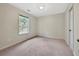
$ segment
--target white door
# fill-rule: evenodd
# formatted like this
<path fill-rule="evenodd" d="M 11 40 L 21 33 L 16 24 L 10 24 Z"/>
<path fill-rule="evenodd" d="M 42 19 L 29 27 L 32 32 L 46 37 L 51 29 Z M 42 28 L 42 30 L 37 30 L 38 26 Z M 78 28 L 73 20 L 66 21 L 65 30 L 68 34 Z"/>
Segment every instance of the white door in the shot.
<path fill-rule="evenodd" d="M 71 49 L 73 50 L 74 48 L 74 20 L 73 16 L 74 18 L 73 10 L 73 6 L 69 11 L 69 44 Z"/>

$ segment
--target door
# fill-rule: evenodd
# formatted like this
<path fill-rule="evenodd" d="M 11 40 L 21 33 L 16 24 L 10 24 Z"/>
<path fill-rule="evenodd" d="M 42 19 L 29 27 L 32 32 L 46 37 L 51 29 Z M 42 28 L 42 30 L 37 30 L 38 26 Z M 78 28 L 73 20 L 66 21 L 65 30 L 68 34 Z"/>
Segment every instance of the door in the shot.
<path fill-rule="evenodd" d="M 69 11 L 69 44 L 71 49 L 73 50 L 74 48 L 74 20 L 73 16 L 74 18 L 73 10 L 73 6 Z"/>

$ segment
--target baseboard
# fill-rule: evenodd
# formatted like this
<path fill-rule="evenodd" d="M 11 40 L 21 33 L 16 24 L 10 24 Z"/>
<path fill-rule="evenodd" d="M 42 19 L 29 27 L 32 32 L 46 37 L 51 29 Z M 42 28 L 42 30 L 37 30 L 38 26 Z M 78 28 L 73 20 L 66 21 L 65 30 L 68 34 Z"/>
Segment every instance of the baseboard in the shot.
<path fill-rule="evenodd" d="M 57 39 L 64 40 L 64 38 L 61 38 L 51 37 L 39 35 L 36 36 L 46 38 L 53 39 Z"/>
<path fill-rule="evenodd" d="M 36 35 L 34 36 L 24 40 L 11 45 L 7 45 L 6 47 L 0 49 L 0 51 L 5 50 L 12 47 L 25 42 L 34 38 L 38 36 Z"/>
<path fill-rule="evenodd" d="M 51 38 L 46 36 L 36 35 L 34 36 L 24 40 L 11 45 L 7 45 L 6 47 L 0 49 L 0 51 L 4 50 L 17 45 L 23 43 L 36 37 L 40 37 L 52 39 L 59 39 L 57 38 Z"/>

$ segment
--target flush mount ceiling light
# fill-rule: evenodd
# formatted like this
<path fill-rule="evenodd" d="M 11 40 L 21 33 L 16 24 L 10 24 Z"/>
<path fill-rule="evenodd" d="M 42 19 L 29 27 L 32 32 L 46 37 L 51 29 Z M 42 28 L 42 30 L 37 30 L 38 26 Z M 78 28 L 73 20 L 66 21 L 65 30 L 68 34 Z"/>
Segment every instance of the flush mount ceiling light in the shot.
<path fill-rule="evenodd" d="M 40 10 L 44 9 L 44 7 L 42 6 L 40 6 Z"/>

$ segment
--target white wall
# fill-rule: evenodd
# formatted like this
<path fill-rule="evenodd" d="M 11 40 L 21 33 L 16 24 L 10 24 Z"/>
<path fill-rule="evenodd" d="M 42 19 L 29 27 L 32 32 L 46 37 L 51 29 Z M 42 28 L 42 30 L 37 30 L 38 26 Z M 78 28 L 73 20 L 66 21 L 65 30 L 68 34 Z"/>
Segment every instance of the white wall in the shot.
<path fill-rule="evenodd" d="M 36 31 L 37 24 L 36 26 L 37 22 L 37 19 L 33 16 L 29 14 L 27 14 L 27 13 L 16 8 L 8 4 L 0 4 L 0 49 L 2 49 L 10 46 L 15 44 L 24 40 L 28 40 L 27 39 L 36 35 L 37 35 L 37 29 Z M 23 15 L 28 16 L 30 20 L 30 33 L 28 34 L 18 35 L 18 17 L 20 14 Z"/>
<path fill-rule="evenodd" d="M 46 16 L 38 18 L 38 35 L 43 36 L 50 37 L 50 38 L 63 39 L 65 38 L 64 33 L 65 35 L 64 31 L 65 23 L 65 19 L 64 14 L 58 14 L 54 15 Z"/>

